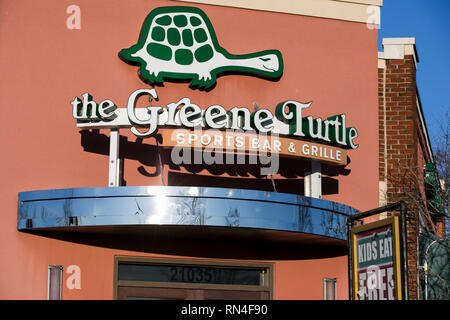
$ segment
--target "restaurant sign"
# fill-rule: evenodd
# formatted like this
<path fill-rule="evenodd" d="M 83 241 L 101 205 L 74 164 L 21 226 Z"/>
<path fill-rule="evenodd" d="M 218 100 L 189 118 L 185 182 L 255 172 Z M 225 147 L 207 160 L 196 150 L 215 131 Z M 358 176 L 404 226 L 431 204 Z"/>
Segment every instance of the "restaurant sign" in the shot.
<path fill-rule="evenodd" d="M 71 103 L 73 116 L 77 121 L 77 126 L 81 128 L 131 128 L 132 133 L 139 137 L 145 137 L 156 133 L 158 128 L 167 129 L 179 128 L 186 131 L 176 131 L 164 142 L 167 146 L 194 147 L 199 146 L 204 149 L 212 146 L 251 152 L 251 145 L 257 151 L 273 152 L 278 154 L 317 159 L 336 164 L 346 165 L 346 149 L 355 149 L 359 146 L 354 141 L 358 136 L 357 130 L 353 127 L 346 127 L 346 114 L 337 115 L 322 119 L 311 116 L 303 117 L 303 109 L 309 108 L 313 102 L 303 103 L 291 99 L 280 103 L 276 106 L 275 115 L 271 111 L 261 108 L 253 112 L 246 108 L 235 107 L 227 111 L 224 107 L 216 104 L 203 109 L 188 98 L 183 98 L 176 102 L 168 103 L 166 107 L 150 105 L 146 108 L 136 108 L 138 98 L 147 97 L 151 103 L 158 98 L 155 89 L 139 89 L 130 94 L 126 108 L 118 108 L 113 101 L 106 99 L 97 104 L 89 93 L 85 93 L 80 97 L 75 97 Z M 186 133 L 187 129 L 206 128 L 214 130 L 214 134 L 208 130 L 209 136 L 202 133 Z M 277 135 L 286 135 L 290 138 L 278 138 Z M 243 136 L 242 133 L 254 134 L 252 136 Z M 227 134 L 223 134 L 222 130 L 228 130 Z"/>
<path fill-rule="evenodd" d="M 111 129 L 130 128 L 131 132 L 138 137 L 146 137 L 160 133 L 164 138 L 161 146 L 173 148 L 190 148 L 215 151 L 221 153 L 265 153 L 314 159 L 332 164 L 347 165 L 346 149 L 358 149 L 355 140 L 359 135 L 355 127 L 347 127 L 345 114 L 334 115 L 325 119 L 303 116 L 304 110 L 311 106 L 312 102 L 303 103 L 295 100 L 285 100 L 274 106 L 274 115 L 270 110 L 254 106 L 254 110 L 244 107 L 224 107 L 218 104 L 200 106 L 188 97 L 178 98 L 164 107 L 151 104 L 158 99 L 156 89 L 137 89 L 130 94 L 126 108 L 118 108 L 112 100 L 105 99 L 97 103 L 87 91 L 71 101 L 73 115 L 79 128 L 107 128 Z M 138 75 L 147 84 L 161 83 L 168 80 L 181 81 L 190 81 L 193 89 L 211 89 L 215 86 L 217 77 L 230 74 L 248 74 L 262 78 L 276 80 L 282 76 L 284 66 L 281 53 L 277 50 L 269 50 L 239 55 L 230 54 L 219 44 L 210 20 L 200 8 L 171 6 L 156 8 L 150 12 L 145 20 L 137 43 L 119 52 L 119 57 L 127 63 L 139 66 Z M 139 99 L 148 99 L 150 105 L 145 108 L 136 108 Z"/>
<path fill-rule="evenodd" d="M 390 218 L 352 228 L 351 233 L 352 258 L 353 300 L 398 300 L 402 299 L 399 227 L 398 217 L 395 216 Z"/>

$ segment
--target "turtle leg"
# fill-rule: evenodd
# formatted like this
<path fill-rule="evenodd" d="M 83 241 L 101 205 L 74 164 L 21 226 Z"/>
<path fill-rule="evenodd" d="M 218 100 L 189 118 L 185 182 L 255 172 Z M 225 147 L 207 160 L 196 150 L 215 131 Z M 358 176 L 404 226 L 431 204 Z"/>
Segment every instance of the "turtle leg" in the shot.
<path fill-rule="evenodd" d="M 163 83 L 164 81 L 162 76 L 160 72 L 151 68 L 147 65 L 145 67 L 143 66 L 139 69 L 139 73 L 141 78 L 142 78 L 146 81 L 150 82 L 151 84 L 158 83 Z"/>
<path fill-rule="evenodd" d="M 198 74 L 195 78 L 194 76 L 191 83 L 190 82 L 190 87 L 202 89 L 206 90 L 213 86 L 216 82 L 216 76 L 211 74 L 212 73 L 206 73 L 202 74 Z"/>

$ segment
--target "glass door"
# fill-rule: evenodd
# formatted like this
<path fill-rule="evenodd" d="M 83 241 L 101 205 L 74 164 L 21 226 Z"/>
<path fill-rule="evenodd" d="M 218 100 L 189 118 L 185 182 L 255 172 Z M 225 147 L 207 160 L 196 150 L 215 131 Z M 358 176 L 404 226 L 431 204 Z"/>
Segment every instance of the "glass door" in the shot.
<path fill-rule="evenodd" d="M 211 261 L 199 260 L 175 259 L 143 258 L 136 257 L 115 257 L 115 299 L 149 299 L 210 300 L 231 299 L 235 300 L 244 299 L 249 300 L 272 299 L 272 287 L 273 265 L 268 263 Z"/>

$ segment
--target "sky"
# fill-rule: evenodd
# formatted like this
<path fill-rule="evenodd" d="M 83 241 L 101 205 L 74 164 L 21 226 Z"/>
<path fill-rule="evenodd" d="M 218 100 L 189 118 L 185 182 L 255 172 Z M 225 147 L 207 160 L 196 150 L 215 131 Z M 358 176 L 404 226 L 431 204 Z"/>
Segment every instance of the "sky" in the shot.
<path fill-rule="evenodd" d="M 381 9 L 381 25 L 378 31 L 378 43 L 379 51 L 383 51 L 381 43 L 383 38 L 396 37 L 415 37 L 419 61 L 417 67 L 417 85 L 428 130 L 432 144 L 439 134 L 438 122 L 445 120 L 442 116 L 445 111 L 450 109 L 450 0 L 383 0 L 383 5 Z"/>

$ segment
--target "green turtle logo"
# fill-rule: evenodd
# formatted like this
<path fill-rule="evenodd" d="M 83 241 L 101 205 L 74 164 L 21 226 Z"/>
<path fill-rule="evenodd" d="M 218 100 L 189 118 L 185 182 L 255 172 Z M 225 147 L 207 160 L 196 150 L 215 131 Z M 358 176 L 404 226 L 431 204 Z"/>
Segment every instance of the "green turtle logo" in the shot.
<path fill-rule="evenodd" d="M 241 55 L 232 55 L 219 45 L 213 28 L 209 19 L 203 11 L 197 8 L 176 6 L 174 7 L 162 7 L 152 10 L 146 18 L 139 37 L 138 43 L 126 49 L 122 49 L 119 54 L 120 58 L 127 63 L 140 66 L 138 73 L 143 81 L 151 84 L 163 83 L 165 79 L 186 80 L 191 80 L 191 88 L 210 89 L 216 84 L 216 78 L 221 75 L 232 73 L 236 74 L 251 74 L 262 78 L 277 79 L 283 74 L 283 62 L 281 54 L 278 50 L 267 50 L 259 52 Z"/>

